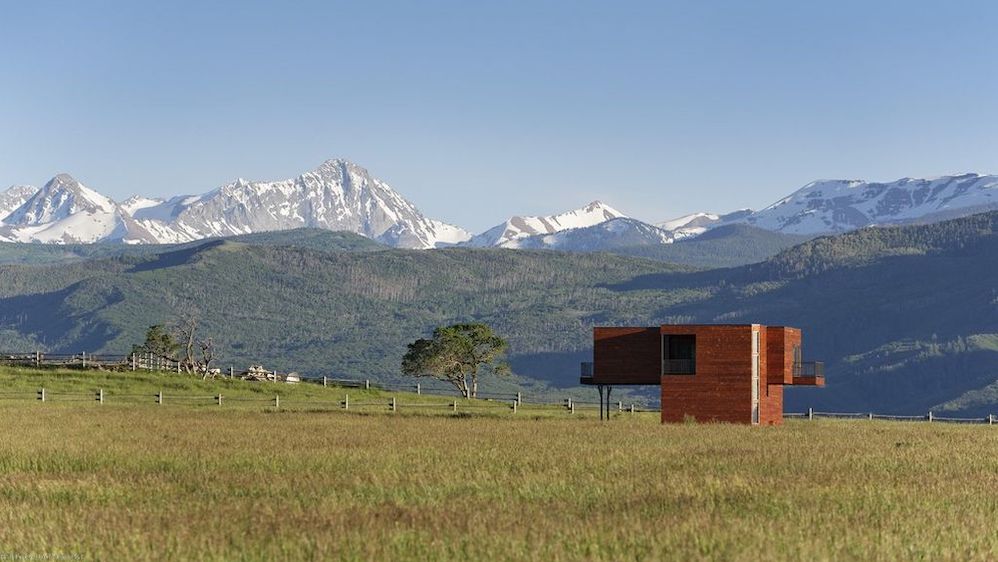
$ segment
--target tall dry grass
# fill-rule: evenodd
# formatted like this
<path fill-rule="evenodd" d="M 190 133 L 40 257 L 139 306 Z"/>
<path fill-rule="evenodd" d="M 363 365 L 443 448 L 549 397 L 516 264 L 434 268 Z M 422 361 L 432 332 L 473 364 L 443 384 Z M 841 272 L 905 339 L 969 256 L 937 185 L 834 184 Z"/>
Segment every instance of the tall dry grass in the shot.
<path fill-rule="evenodd" d="M 224 560 L 323 559 L 364 560 L 715 560 L 986 560 L 998 558 L 998 431 L 994 427 L 859 421 L 797 421 L 778 429 L 720 425 L 660 425 L 651 417 L 621 417 L 608 423 L 572 418 L 369 415 L 334 412 L 272 412 L 248 409 L 11 403 L 0 406 L 0 530 L 0 552 L 23 555 L 64 555 L 103 560 L 192 559 Z"/>

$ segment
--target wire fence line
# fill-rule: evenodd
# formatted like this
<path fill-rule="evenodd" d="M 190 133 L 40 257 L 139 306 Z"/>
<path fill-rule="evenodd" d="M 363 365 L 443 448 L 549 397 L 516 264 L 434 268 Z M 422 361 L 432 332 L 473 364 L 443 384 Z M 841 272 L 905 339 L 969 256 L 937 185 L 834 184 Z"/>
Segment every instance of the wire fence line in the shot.
<path fill-rule="evenodd" d="M 27 353 L 0 353 L 0 364 L 41 368 L 54 367 L 123 371 L 137 371 L 184 372 L 183 363 L 149 353 L 117 354 L 98 354 L 83 352 L 72 354 L 58 354 L 36 351 Z M 444 397 L 461 396 L 455 386 L 429 378 L 422 378 L 417 382 L 405 384 L 379 382 L 368 379 L 355 379 L 325 376 L 305 376 L 274 370 L 257 370 L 237 371 L 231 365 L 227 369 L 215 368 L 209 374 L 214 377 L 227 378 L 244 378 L 262 382 L 290 382 L 319 385 L 326 387 L 402 392 Z M 598 408 L 598 403 L 578 401 L 571 397 L 556 402 L 537 396 L 529 396 L 529 404 L 552 406 L 560 405 L 570 412 L 590 407 Z M 523 391 L 512 392 L 480 391 L 470 398 L 488 401 L 514 401 L 519 408 L 528 399 Z M 658 411 L 633 404 L 628 405 L 618 402 L 618 411 L 631 413 Z M 294 374 L 294 378 L 287 375 Z"/>
<path fill-rule="evenodd" d="M 161 406 L 168 404 L 223 406 L 231 402 L 259 405 L 276 409 L 289 408 L 317 408 L 351 410 L 375 409 L 392 412 L 403 410 L 441 409 L 455 413 L 473 411 L 509 412 L 515 414 L 524 409 L 564 411 L 569 414 L 575 414 L 577 409 L 596 411 L 595 407 L 579 407 L 569 399 L 562 403 L 541 401 L 524 404 L 520 400 L 514 399 L 505 401 L 452 398 L 448 401 L 430 402 L 405 401 L 394 395 L 380 399 L 351 400 L 349 394 L 344 394 L 342 400 L 336 400 L 287 397 L 276 393 L 271 397 L 227 396 L 222 393 L 209 395 L 155 393 L 114 393 L 99 389 L 92 392 L 54 392 L 43 387 L 35 391 L 0 392 L 0 401 L 15 400 L 49 403 L 84 402 L 130 404 L 153 404 Z M 631 414 L 652 411 L 631 406 L 625 409 L 621 404 L 617 409 L 622 413 L 627 412 Z"/>
<path fill-rule="evenodd" d="M 831 419 L 860 419 L 918 422 L 931 422 L 954 423 L 977 424 L 998 425 L 998 415 L 990 414 L 980 417 L 954 417 L 940 416 L 931 411 L 924 415 L 904 415 L 851 412 L 820 412 L 809 408 L 807 412 L 794 413 L 788 412 L 783 414 L 785 418 L 793 418 L 811 420 L 822 418 Z"/>
<path fill-rule="evenodd" d="M 286 398 L 277 393 L 270 397 L 226 396 L 222 393 L 210 395 L 167 394 L 162 391 L 153 394 L 141 393 L 107 393 L 102 389 L 87 393 L 79 392 L 52 392 L 43 387 L 34 392 L 28 391 L 0 392 L 0 401 L 19 400 L 61 403 L 66 402 L 83 402 L 137 404 L 198 404 L 222 406 L 230 402 L 262 405 L 276 409 L 287 408 L 318 408 L 350 410 L 375 409 L 392 412 L 403 410 L 442 409 L 454 413 L 472 411 L 488 411 L 517 413 L 523 409 L 532 407 L 559 410 L 571 414 L 585 410 L 597 410 L 597 406 L 568 399 L 563 402 L 533 402 L 527 405 L 516 399 L 502 401 L 453 398 L 445 402 L 404 402 L 394 395 L 380 400 L 351 400 L 349 394 L 344 394 L 343 400 L 331 400 L 300 398 Z M 825 419 L 877 420 L 998 425 L 998 416 L 992 414 L 982 417 L 954 417 L 940 416 L 930 411 L 925 415 L 903 415 L 848 412 L 821 412 L 810 409 L 806 412 L 784 412 L 784 418 L 808 420 Z M 632 405 L 625 408 L 619 401 L 617 407 L 618 414 L 659 413 L 660 409 L 638 408 Z"/>

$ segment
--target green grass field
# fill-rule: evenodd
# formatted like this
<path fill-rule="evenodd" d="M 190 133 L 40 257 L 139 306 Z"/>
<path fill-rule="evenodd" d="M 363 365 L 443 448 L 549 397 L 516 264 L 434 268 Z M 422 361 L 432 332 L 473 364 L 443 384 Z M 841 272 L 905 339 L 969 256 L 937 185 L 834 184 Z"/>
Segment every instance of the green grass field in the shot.
<path fill-rule="evenodd" d="M 278 411 L 264 403 L 200 404 L 57 400 L 57 393 L 88 392 L 100 384 L 109 393 L 148 395 L 171 382 L 174 392 L 207 393 L 220 387 L 227 396 L 254 396 L 263 383 L 203 382 L 170 375 L 40 373 L 0 369 L 0 393 L 35 390 L 41 382 L 54 393 L 50 402 L 0 399 L 0 556 L 113 560 L 180 559 L 513 560 L 992 560 L 998 557 L 998 427 L 873 421 L 790 421 L 782 429 L 722 425 L 660 425 L 653 414 L 621 415 L 608 423 L 553 407 L 515 414 L 503 408 L 473 410 L 455 415 L 444 408 L 354 411 L 308 407 L 307 402 L 344 391 L 303 386 L 281 388 L 291 408 Z M 447 399 L 406 396 L 406 401 Z M 372 391 L 372 402 L 386 396 Z"/>

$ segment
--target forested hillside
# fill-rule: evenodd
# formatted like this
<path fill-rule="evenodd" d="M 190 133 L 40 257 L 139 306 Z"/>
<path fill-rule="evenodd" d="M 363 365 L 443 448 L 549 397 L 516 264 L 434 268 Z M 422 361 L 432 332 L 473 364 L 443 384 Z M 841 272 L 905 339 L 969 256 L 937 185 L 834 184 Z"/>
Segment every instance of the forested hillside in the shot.
<path fill-rule="evenodd" d="M 489 323 L 510 340 L 516 373 L 568 387 L 578 379 L 578 361 L 588 359 L 592 325 L 680 322 L 755 322 L 803 327 L 806 358 L 827 361 L 828 388 L 788 391 L 788 408 L 816 407 L 887 412 L 918 412 L 941 407 L 979 413 L 995 407 L 998 354 L 998 241 L 994 233 L 998 212 L 931 225 L 872 229 L 807 242 L 758 265 L 703 271 L 643 259 L 610 255 L 486 249 L 343 251 L 218 240 L 151 255 L 123 255 L 56 265 L 9 265 L 0 267 L 0 349 L 126 352 L 150 324 L 172 321 L 178 310 L 198 310 L 205 328 L 221 342 L 225 362 L 240 365 L 253 361 L 314 374 L 394 379 L 406 344 L 440 324 L 471 319 Z"/>

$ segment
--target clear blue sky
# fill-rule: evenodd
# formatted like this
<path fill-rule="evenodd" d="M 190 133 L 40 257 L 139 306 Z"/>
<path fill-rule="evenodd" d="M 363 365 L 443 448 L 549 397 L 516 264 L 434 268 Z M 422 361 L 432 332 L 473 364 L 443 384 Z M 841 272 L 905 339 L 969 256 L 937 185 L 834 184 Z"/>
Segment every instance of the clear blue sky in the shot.
<path fill-rule="evenodd" d="M 693 211 L 763 206 L 818 177 L 892 180 L 899 177 L 998 171 L 998 2 L 711 2 L 461 1 L 339 2 L 44 2 L 3 1 L 0 11 L 0 185 L 43 182 L 63 170 L 112 197 L 204 192 L 236 178 L 275 179 L 293 176 L 333 156 L 352 159 L 388 181 L 427 214 L 479 231 L 515 213 L 549 213 L 599 198 L 638 218 L 656 221 Z"/>

